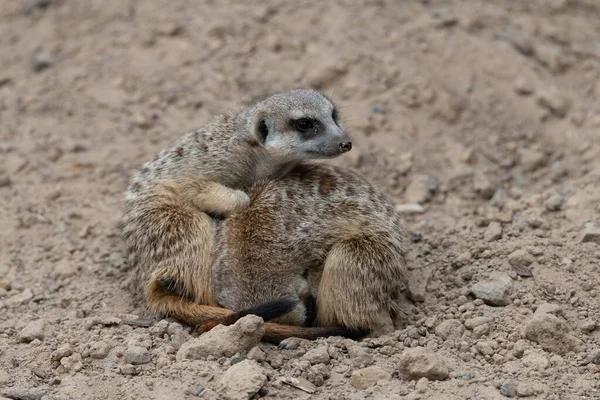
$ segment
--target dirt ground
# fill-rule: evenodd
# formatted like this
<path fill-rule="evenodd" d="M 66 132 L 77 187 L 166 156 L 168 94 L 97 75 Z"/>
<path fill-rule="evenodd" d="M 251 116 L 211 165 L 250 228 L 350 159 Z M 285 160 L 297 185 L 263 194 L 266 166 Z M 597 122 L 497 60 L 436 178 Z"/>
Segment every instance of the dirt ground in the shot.
<path fill-rule="evenodd" d="M 3 0 L 0 15 L 0 395 L 13 399 L 177 399 L 257 396 L 278 399 L 492 399 L 510 397 L 549 399 L 600 399 L 600 234 L 595 223 L 600 223 L 600 4 L 595 0 L 470 1 L 464 0 L 263 1 Z M 411 302 L 406 304 L 408 326 L 388 336 L 358 343 L 336 339 L 319 340 L 284 352 L 266 344 L 238 354 L 183 360 L 178 349 L 194 340 L 189 330 L 172 321 L 159 321 L 150 327 L 134 325 L 140 310 L 133 305 L 117 224 L 122 211 L 120 200 L 131 175 L 164 146 L 226 109 L 272 92 L 293 87 L 321 88 L 340 105 L 355 144 L 352 151 L 334 162 L 365 175 L 399 205 L 419 203 L 423 212 L 405 213 L 411 236 Z M 413 349 L 417 349 L 411 372 L 401 367 Z M 303 390 L 285 382 L 299 377 Z"/>

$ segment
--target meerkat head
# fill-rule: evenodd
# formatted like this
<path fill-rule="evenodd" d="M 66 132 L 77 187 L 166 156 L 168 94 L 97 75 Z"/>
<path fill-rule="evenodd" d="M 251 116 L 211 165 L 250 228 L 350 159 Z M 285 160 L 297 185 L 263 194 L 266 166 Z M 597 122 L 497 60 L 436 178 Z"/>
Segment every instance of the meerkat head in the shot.
<path fill-rule="evenodd" d="M 327 158 L 335 157 L 351 150 L 352 142 L 346 133 L 340 120 L 337 108 L 327 97 L 318 91 L 306 89 L 298 89 L 271 95 L 253 107 L 252 130 L 257 141 L 269 152 L 275 156 L 292 160 Z"/>

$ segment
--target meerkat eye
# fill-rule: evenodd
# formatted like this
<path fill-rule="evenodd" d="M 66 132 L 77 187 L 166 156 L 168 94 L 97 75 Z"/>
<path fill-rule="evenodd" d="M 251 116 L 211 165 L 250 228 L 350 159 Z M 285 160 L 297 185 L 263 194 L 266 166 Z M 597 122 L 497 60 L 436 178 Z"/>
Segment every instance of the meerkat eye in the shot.
<path fill-rule="evenodd" d="M 265 120 L 261 119 L 258 125 L 258 137 L 260 141 L 260 142 L 264 144 L 268 135 L 268 128 Z"/>
<path fill-rule="evenodd" d="M 339 118 L 338 112 L 336 108 L 334 108 L 332 112 L 332 117 L 333 121 L 337 123 L 338 121 L 338 116 Z"/>
<path fill-rule="evenodd" d="M 313 130 L 315 126 L 315 121 L 311 119 L 307 118 L 300 118 L 302 119 L 295 120 L 293 124 L 294 124 L 295 129 L 303 133 Z"/>

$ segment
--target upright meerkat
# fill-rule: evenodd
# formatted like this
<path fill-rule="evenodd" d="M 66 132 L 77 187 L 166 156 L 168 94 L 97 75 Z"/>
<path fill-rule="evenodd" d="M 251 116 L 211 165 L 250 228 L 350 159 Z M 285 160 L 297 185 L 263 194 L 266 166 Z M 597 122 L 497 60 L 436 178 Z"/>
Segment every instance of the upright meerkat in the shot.
<path fill-rule="evenodd" d="M 214 293 L 217 304 L 235 313 L 195 319 L 190 308 L 183 307 L 181 314 L 173 316 L 193 325 L 200 324 L 200 331 L 205 331 L 220 323 L 229 324 L 254 310 L 266 313 L 271 317 L 282 316 L 266 324 L 265 339 L 275 342 L 291 337 L 313 338 L 331 333 L 325 328 L 338 326 L 347 329 L 336 331 L 346 336 L 350 332 L 366 332 L 383 333 L 393 327 L 393 320 L 398 310 L 397 298 L 407 285 L 405 258 L 407 243 L 400 216 L 385 196 L 355 173 L 331 166 L 300 164 L 284 177 L 256 184 L 250 191 L 251 205 L 244 211 L 218 222 L 214 248 L 215 260 L 213 265 Z M 306 324 L 307 312 L 303 299 L 308 293 L 316 297 L 316 328 L 300 327 Z M 276 303 L 281 299 L 291 300 L 291 303 Z M 180 287 L 194 282 L 179 282 Z"/>
<path fill-rule="evenodd" d="M 121 222 L 122 233 L 129 255 L 130 264 L 135 268 L 134 281 L 138 299 L 156 314 L 171 315 L 181 305 L 176 301 L 163 301 L 165 294 L 158 282 L 163 284 L 185 282 L 181 288 L 182 294 L 205 306 L 202 310 L 210 315 L 222 316 L 224 311 L 215 307 L 211 271 L 206 266 L 212 265 L 212 247 L 215 227 L 212 215 L 226 216 L 243 210 L 249 203 L 249 198 L 244 191 L 260 180 L 282 176 L 301 160 L 334 157 L 350 150 L 352 145 L 339 120 L 337 109 L 331 101 L 319 91 L 300 89 L 274 94 L 251 106 L 218 116 L 201 129 L 186 134 L 170 147 L 163 150 L 134 177 L 126 193 L 124 202 L 125 212 Z"/>

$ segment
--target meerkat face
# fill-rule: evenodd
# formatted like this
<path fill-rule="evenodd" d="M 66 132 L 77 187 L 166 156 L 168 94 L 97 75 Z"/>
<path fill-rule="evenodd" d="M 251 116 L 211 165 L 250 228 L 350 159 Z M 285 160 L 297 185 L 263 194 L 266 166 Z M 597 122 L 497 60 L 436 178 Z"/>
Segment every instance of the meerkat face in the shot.
<path fill-rule="evenodd" d="M 338 111 L 334 104 L 320 92 L 313 90 L 300 89 L 276 94 L 271 96 L 259 103 L 260 109 L 255 124 L 255 134 L 257 139 L 267 151 L 274 155 L 294 160 L 308 159 L 329 158 L 335 157 L 351 150 L 353 144 L 345 131 L 339 118 Z"/>

